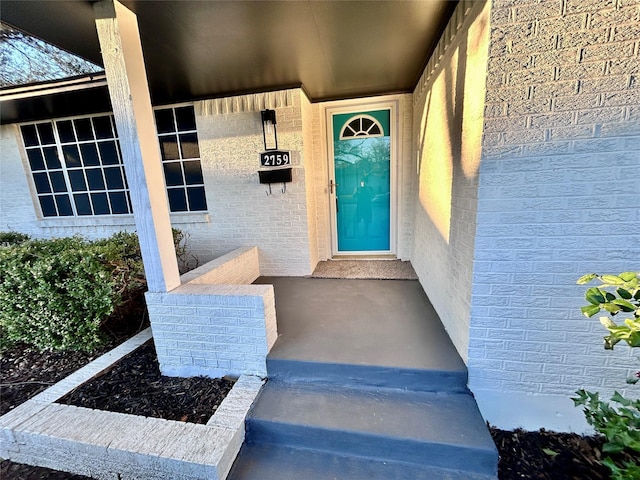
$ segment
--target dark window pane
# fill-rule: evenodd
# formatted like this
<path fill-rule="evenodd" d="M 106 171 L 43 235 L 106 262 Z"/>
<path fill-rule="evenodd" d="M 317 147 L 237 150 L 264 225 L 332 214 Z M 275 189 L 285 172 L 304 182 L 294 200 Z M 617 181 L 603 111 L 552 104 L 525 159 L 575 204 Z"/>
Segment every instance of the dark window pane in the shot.
<path fill-rule="evenodd" d="M 21 129 L 23 140 L 26 147 L 39 145 L 38 139 L 36 131 L 35 125 L 23 125 Z"/>
<path fill-rule="evenodd" d="M 195 121 L 194 108 L 191 106 L 176 108 L 175 112 L 178 131 L 192 130 L 196 130 L 196 125 Z"/>
<path fill-rule="evenodd" d="M 76 209 L 78 215 L 92 215 L 91 207 L 88 194 L 84 193 L 85 194 L 74 194 L 74 201 Z"/>
<path fill-rule="evenodd" d="M 98 146 L 100 153 L 101 160 L 103 165 L 115 165 L 119 163 L 115 140 L 110 142 L 102 142 L 98 143 Z"/>
<path fill-rule="evenodd" d="M 81 144 L 80 149 L 82 154 L 83 164 L 85 166 L 99 166 L 99 161 L 98 154 L 96 146 L 93 142 L 89 144 Z"/>
<path fill-rule="evenodd" d="M 105 168 L 104 173 L 108 190 L 113 190 L 124 189 L 124 184 L 120 167 L 112 167 L 110 168 Z"/>
<path fill-rule="evenodd" d="M 52 195 L 43 196 L 39 197 L 39 200 L 43 216 L 46 217 L 53 217 L 57 216 L 57 212 L 54 199 Z"/>
<path fill-rule="evenodd" d="M 32 171 L 43 170 L 45 169 L 44 159 L 43 161 L 42 153 L 38 147 L 33 149 L 28 149 L 27 154 L 30 165 Z"/>
<path fill-rule="evenodd" d="M 51 193 L 51 188 L 48 177 L 47 173 L 33 173 L 34 182 L 36 189 L 37 193 Z"/>
<path fill-rule="evenodd" d="M 193 161 L 185 161 L 183 164 L 185 175 L 186 185 L 203 184 L 203 178 L 200 161 L 198 159 Z"/>
<path fill-rule="evenodd" d="M 175 186 L 184 185 L 184 184 L 180 162 L 173 162 L 169 163 L 163 163 L 166 185 L 169 186 Z"/>
<path fill-rule="evenodd" d="M 40 144 L 43 145 L 51 144 L 55 144 L 55 140 L 51 123 L 43 123 L 37 125 L 38 133 L 40 137 Z"/>
<path fill-rule="evenodd" d="M 86 191 L 87 189 L 85 180 L 84 175 L 82 170 L 70 170 L 68 173 L 71 185 L 71 190 L 75 192 L 80 191 Z"/>
<path fill-rule="evenodd" d="M 187 192 L 189 207 L 189 211 L 198 211 L 207 210 L 204 187 L 187 187 Z"/>
<path fill-rule="evenodd" d="M 61 142 L 64 143 L 75 142 L 75 135 L 73 129 L 72 123 L 69 119 L 64 121 L 60 121 L 56 122 L 56 127 L 58 131 L 59 137 Z"/>
<path fill-rule="evenodd" d="M 78 149 L 76 145 L 66 145 L 62 147 L 65 163 L 68 168 L 76 168 L 81 166 L 79 153 Z"/>
<path fill-rule="evenodd" d="M 199 151 L 197 135 L 198 134 L 192 133 L 188 134 L 180 134 L 180 141 L 183 159 L 190 158 L 199 158 Z"/>
<path fill-rule="evenodd" d="M 124 214 L 129 213 L 127 201 L 125 192 L 110 192 L 109 197 L 111 202 L 112 214 Z"/>
<path fill-rule="evenodd" d="M 94 210 L 94 215 L 104 215 L 110 213 L 106 193 L 91 193 L 91 199 L 93 204 Z"/>
<path fill-rule="evenodd" d="M 94 138 L 91 125 L 91 122 L 89 118 L 84 118 L 82 119 L 78 119 L 74 120 L 74 123 L 78 140 L 80 141 L 93 140 Z"/>
<path fill-rule="evenodd" d="M 44 147 L 43 150 L 46 163 L 48 169 L 60 169 L 61 165 L 56 147 Z"/>
<path fill-rule="evenodd" d="M 162 157 L 163 160 L 171 160 L 180 159 L 179 154 L 177 142 L 177 139 L 175 135 L 168 136 L 163 136 L 159 138 L 160 145 Z"/>
<path fill-rule="evenodd" d="M 168 195 L 170 210 L 172 212 L 188 211 L 186 199 L 184 189 L 168 189 Z"/>
<path fill-rule="evenodd" d="M 67 190 L 66 184 L 63 173 L 59 171 L 49 172 L 51 184 L 54 192 L 66 192 Z"/>
<path fill-rule="evenodd" d="M 172 109 L 164 109 L 162 110 L 156 110 L 155 115 L 157 131 L 159 133 L 167 133 L 174 132 L 175 128 Z"/>
<path fill-rule="evenodd" d="M 378 125 L 374 125 L 369 132 L 370 135 L 377 135 L 381 133 L 380 128 L 379 129 Z"/>
<path fill-rule="evenodd" d="M 100 190 L 104 190 L 105 188 L 104 182 L 101 169 L 97 168 L 97 169 L 85 169 L 88 185 L 90 191 Z"/>
<path fill-rule="evenodd" d="M 92 119 L 94 127 L 95 133 L 97 139 L 102 139 L 113 138 L 113 132 L 109 115 L 108 116 L 96 117 Z"/>
<path fill-rule="evenodd" d="M 59 216 L 73 216 L 73 212 L 70 201 L 68 195 L 56 195 L 55 200 L 57 205 Z"/>

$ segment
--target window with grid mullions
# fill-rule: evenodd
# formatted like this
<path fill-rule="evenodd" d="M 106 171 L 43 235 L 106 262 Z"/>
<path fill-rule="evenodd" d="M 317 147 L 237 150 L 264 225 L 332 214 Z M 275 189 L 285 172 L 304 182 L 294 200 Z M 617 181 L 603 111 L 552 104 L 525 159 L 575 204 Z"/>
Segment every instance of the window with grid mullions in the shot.
<path fill-rule="evenodd" d="M 118 141 L 111 114 L 98 116 L 52 121 L 20 126 L 33 181 L 43 217 L 107 215 L 128 214 L 132 211 L 129 191 L 124 172 Z"/>
<path fill-rule="evenodd" d="M 171 212 L 206 211 L 207 208 L 194 111 L 193 106 L 185 106 L 159 109 L 154 110 L 169 204 Z"/>

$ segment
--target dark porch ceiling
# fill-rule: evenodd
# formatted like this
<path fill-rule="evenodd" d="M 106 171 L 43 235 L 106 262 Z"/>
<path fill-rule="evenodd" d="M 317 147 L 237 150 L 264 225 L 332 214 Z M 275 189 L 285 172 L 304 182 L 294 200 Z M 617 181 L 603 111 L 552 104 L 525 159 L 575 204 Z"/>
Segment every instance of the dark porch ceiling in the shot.
<path fill-rule="evenodd" d="M 300 86 L 304 88 L 312 101 L 349 98 L 410 91 L 414 88 L 421 72 L 457 2 L 437 0 L 365 1 L 336 1 L 314 0 L 285 1 L 158 1 L 122 0 L 124 4 L 137 14 L 153 104 L 159 104 Z M 102 65 L 91 1 L 26 1 L 2 0 L 0 16 L 3 21 L 95 63 Z M 12 108 L 8 102 L 2 105 L 4 123 Z M 15 114 L 23 118 L 29 108 L 24 104 Z"/>

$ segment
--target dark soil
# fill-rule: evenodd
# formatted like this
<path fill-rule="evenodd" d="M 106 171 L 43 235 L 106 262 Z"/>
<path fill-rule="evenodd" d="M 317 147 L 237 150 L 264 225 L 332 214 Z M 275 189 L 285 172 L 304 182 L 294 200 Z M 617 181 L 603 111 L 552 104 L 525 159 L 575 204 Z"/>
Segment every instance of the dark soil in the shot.
<path fill-rule="evenodd" d="M 161 376 L 153 341 L 149 341 L 116 364 L 108 371 L 77 388 L 57 401 L 59 403 L 95 409 L 187 422 L 205 424 L 213 414 L 232 387 L 235 382 L 230 379 L 215 379 L 203 377 L 181 378 Z"/>
<path fill-rule="evenodd" d="M 500 455 L 499 468 L 499 480 L 610 480 L 609 469 L 599 463 L 601 456 L 603 439 L 599 437 L 583 436 L 574 434 L 550 432 L 543 430 L 536 432 L 526 432 L 522 430 L 508 431 L 491 428 L 491 433 Z"/>

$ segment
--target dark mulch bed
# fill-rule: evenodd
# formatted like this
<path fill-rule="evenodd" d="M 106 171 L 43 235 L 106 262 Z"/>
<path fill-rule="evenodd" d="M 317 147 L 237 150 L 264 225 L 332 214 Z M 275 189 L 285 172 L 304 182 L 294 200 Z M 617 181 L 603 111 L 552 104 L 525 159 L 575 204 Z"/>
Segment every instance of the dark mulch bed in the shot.
<path fill-rule="evenodd" d="M 231 379 L 215 379 L 203 377 L 181 378 L 161 376 L 153 342 L 150 341 L 121 360 L 108 371 L 77 388 L 57 401 L 59 403 L 95 409 L 187 422 L 205 424 L 231 389 L 235 381 Z"/>
<path fill-rule="evenodd" d="M 526 432 L 521 430 L 507 431 L 491 428 L 491 433 L 500 455 L 499 468 L 499 480 L 610 480 L 609 469 L 597 463 L 601 457 L 603 439 L 599 437 L 583 436 L 572 434 L 551 432 L 543 430 L 536 432 Z"/>

